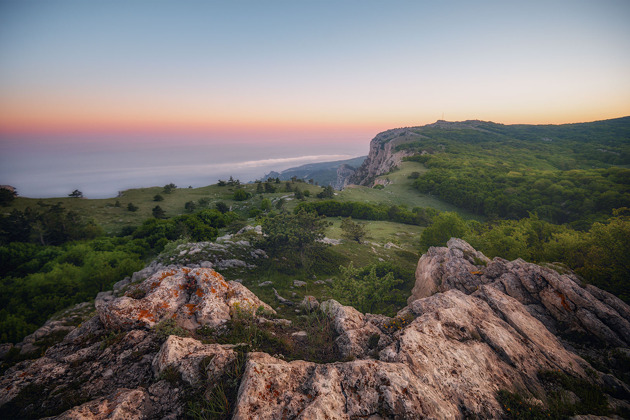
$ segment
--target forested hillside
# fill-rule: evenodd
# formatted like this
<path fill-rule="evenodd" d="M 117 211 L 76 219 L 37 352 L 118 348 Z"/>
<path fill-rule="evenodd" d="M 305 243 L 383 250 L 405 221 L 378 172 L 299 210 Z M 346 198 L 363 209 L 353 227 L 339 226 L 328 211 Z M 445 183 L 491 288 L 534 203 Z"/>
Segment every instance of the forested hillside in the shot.
<path fill-rule="evenodd" d="M 439 123 L 411 129 L 420 139 L 400 144 L 396 148 L 417 152 L 417 156 L 409 158 L 422 163 L 430 170 L 414 182 L 420 192 L 434 194 L 454 205 L 486 217 L 516 219 L 524 217 L 533 212 L 543 219 L 556 223 L 569 223 L 578 228 L 587 228 L 594 220 L 602 220 L 611 215 L 611 209 L 630 206 L 630 117 L 590 123 L 552 126 L 504 125 L 487 122 Z"/>

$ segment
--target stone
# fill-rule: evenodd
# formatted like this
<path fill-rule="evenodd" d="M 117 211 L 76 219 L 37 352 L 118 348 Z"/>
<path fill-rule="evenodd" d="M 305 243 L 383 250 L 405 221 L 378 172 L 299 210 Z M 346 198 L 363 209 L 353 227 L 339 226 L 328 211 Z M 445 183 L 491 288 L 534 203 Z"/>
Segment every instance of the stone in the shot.
<path fill-rule="evenodd" d="M 529 312 L 541 322 L 553 333 L 564 332 L 574 332 L 591 335 L 608 345 L 620 347 L 630 347 L 630 306 L 614 296 L 591 285 L 582 287 L 576 277 L 571 274 L 561 274 L 552 269 L 529 263 L 520 259 L 510 262 L 497 257 L 491 261 L 464 241 L 453 238 L 447 243 L 447 247 L 431 248 L 420 258 L 416 272 L 416 281 L 408 302 L 440 292 L 456 289 L 468 294 L 473 294 L 484 285 L 488 285 L 514 298 L 526 306 Z"/>
<path fill-rule="evenodd" d="M 236 353 L 231 345 L 203 344 L 199 341 L 192 338 L 175 336 L 171 335 L 164 343 L 158 353 L 153 360 L 152 365 L 156 378 L 159 378 L 161 373 L 168 368 L 173 368 L 177 370 L 184 381 L 190 385 L 197 385 L 203 380 L 207 380 L 212 383 L 220 378 L 223 374 L 227 366 L 235 362 L 237 357 Z M 203 361 L 207 361 L 205 368 L 206 376 L 202 377 L 200 365 Z"/>
<path fill-rule="evenodd" d="M 305 340 L 308 336 L 307 332 L 305 331 L 299 331 L 291 334 L 292 337 L 299 340 Z"/>
<path fill-rule="evenodd" d="M 312 296 L 308 295 L 307 297 L 306 295 L 300 304 L 300 307 L 304 310 L 310 312 L 317 310 L 320 306 L 320 304 L 314 296 Z"/>
<path fill-rule="evenodd" d="M 59 420 L 97 420 L 106 419 L 119 420 L 151 418 L 154 410 L 149 395 L 145 389 L 141 388 L 131 390 L 123 388 L 106 397 L 102 397 L 73 408 L 55 418 Z"/>
<path fill-rule="evenodd" d="M 293 282 L 293 286 L 296 287 L 303 287 L 307 285 L 307 283 L 303 281 L 298 280 L 294 280 Z"/>
<path fill-rule="evenodd" d="M 273 282 L 271 281 L 266 281 L 259 283 L 258 286 L 261 287 L 272 286 L 273 284 Z"/>
<path fill-rule="evenodd" d="M 275 314 L 273 309 L 259 299 L 241 284 L 232 281 L 226 282 L 221 275 L 211 269 L 198 268 L 193 270 L 184 268 L 158 272 L 138 285 L 137 289 L 128 291 L 127 295 L 102 304 L 97 309 L 101 322 L 109 329 L 149 328 L 164 320 L 174 320 L 179 327 L 193 330 L 201 326 L 217 327 L 226 323 L 235 311 L 244 311 L 254 314 L 259 307 Z M 136 292 L 143 297 L 134 298 Z"/>
<path fill-rule="evenodd" d="M 365 357 L 370 351 L 368 344 L 371 336 L 382 333 L 380 329 L 369 321 L 369 319 L 354 308 L 349 306 L 345 306 L 332 299 L 321 303 L 321 310 L 331 319 L 334 331 L 339 335 L 335 340 L 335 344 L 342 357 L 346 358 L 357 357 L 355 358 Z"/>

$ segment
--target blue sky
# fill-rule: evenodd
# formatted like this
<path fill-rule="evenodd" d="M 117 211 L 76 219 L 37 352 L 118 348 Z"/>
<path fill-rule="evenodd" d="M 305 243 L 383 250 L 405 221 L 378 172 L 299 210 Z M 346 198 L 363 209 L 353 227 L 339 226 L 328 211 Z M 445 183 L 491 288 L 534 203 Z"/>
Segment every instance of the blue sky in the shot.
<path fill-rule="evenodd" d="M 191 149 L 200 145 L 229 148 L 238 144 L 286 146 L 294 156 L 362 154 L 374 134 L 390 128 L 426 124 L 442 118 L 449 120 L 483 119 L 503 123 L 561 123 L 590 121 L 630 115 L 630 1 L 618 1 L 368 1 L 135 1 L 0 0 L 0 151 L 0 165 L 31 153 L 42 155 L 42 145 L 60 148 L 62 144 L 82 144 L 82 150 L 113 150 L 135 144 L 139 149 L 172 143 Z M 9 175 L 0 168 L 0 182 Z"/>

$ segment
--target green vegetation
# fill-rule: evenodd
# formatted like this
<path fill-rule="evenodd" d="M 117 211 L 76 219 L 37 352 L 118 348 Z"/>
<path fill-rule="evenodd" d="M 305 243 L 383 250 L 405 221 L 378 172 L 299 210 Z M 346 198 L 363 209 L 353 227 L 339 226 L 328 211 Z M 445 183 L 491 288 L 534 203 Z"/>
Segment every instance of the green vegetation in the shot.
<path fill-rule="evenodd" d="M 437 214 L 435 210 L 428 208 L 423 208 L 415 207 L 410 211 L 405 207 L 393 205 L 389 206 L 381 204 L 372 204 L 357 202 L 340 202 L 333 200 L 326 201 L 317 201 L 305 203 L 301 203 L 296 207 L 296 211 L 302 210 L 309 211 L 314 211 L 321 215 L 332 217 L 336 216 L 367 220 L 388 220 L 408 224 L 423 226 L 427 226 L 433 216 Z"/>
<path fill-rule="evenodd" d="M 333 285 L 331 292 L 334 298 L 344 304 L 352 306 L 364 313 L 381 313 L 393 316 L 406 303 L 407 291 L 399 287 L 405 283 L 405 279 L 411 277 L 414 273 L 408 273 L 389 263 L 378 263 L 360 269 L 355 268 L 351 262 L 347 267 L 340 267 L 341 274 L 338 280 Z"/>
<path fill-rule="evenodd" d="M 343 236 L 348 239 L 353 240 L 360 244 L 364 238 L 367 234 L 367 229 L 366 231 L 365 225 L 353 222 L 350 217 L 346 219 L 342 219 L 341 228 L 343 232 Z"/>
<path fill-rule="evenodd" d="M 430 170 L 416 178 L 415 185 L 420 192 L 433 194 L 456 206 L 486 217 L 515 219 L 526 217 L 529 212 L 536 212 L 542 219 L 555 223 L 571 223 L 577 228 L 586 229 L 593 221 L 602 220 L 609 216 L 611 209 L 630 206 L 630 146 L 630 117 L 602 122 L 561 126 L 505 126 L 493 123 L 475 122 L 467 128 L 442 129 L 435 127 L 421 127 L 413 130 L 423 139 L 398 145 L 398 150 L 423 151 L 430 153 L 409 158 L 425 165 Z"/>
<path fill-rule="evenodd" d="M 216 210 L 204 210 L 190 215 L 180 216 L 166 220 L 150 219 L 123 237 L 96 237 L 101 231 L 93 223 L 82 223 L 78 216 L 58 205 L 52 206 L 43 205 L 37 210 L 28 209 L 23 212 L 15 210 L 0 220 L 0 258 L 3 262 L 0 271 L 0 342 L 17 342 L 40 326 L 54 313 L 71 305 L 92 299 L 98 292 L 111 289 L 112 285 L 142 268 L 147 260 L 161 251 L 168 242 L 184 237 L 197 241 L 212 240 L 218 236 L 218 229 L 228 226 L 237 216 L 233 213 L 223 214 Z"/>
<path fill-rule="evenodd" d="M 491 258 L 497 256 L 510 260 L 521 258 L 531 262 L 542 263 L 561 263 L 573 270 L 587 282 L 610 292 L 630 303 L 630 294 L 628 290 L 628 280 L 630 276 L 630 211 L 624 208 L 614 211 L 614 216 L 603 223 L 594 223 L 588 231 L 576 230 L 566 225 L 557 225 L 542 220 L 535 215 L 519 220 L 503 220 L 481 224 L 475 221 L 467 222 L 454 213 L 442 213 L 434 219 L 434 223 L 422 232 L 420 241 L 423 252 L 430 246 L 444 246 L 449 237 L 460 237 L 467 241 L 475 248 Z"/>
<path fill-rule="evenodd" d="M 562 419 L 581 414 L 587 414 L 595 416 L 606 416 L 612 414 L 627 416 L 628 412 L 616 412 L 612 410 L 602 388 L 585 379 L 570 376 L 559 371 L 540 371 L 538 376 L 545 388 L 545 395 L 534 397 L 525 397 L 526 393 L 513 393 L 502 389 L 497 394 L 497 398 L 503 409 L 505 418 L 512 419 Z M 543 407 L 540 400 L 546 401 L 548 409 Z"/>

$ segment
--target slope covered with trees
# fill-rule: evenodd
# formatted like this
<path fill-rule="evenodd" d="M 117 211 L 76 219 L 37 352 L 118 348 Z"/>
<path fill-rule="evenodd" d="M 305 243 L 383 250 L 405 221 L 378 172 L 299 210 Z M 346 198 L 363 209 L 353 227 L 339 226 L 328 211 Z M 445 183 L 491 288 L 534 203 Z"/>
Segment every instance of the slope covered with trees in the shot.
<path fill-rule="evenodd" d="M 606 219 L 614 208 L 630 206 L 630 116 L 619 119 L 589 123 L 551 126 L 506 125 L 477 121 L 458 123 L 439 123 L 411 129 L 419 139 L 398 145 L 397 148 L 418 153 L 410 159 L 423 163 L 430 170 L 415 181 L 415 186 L 420 192 L 433 194 L 456 206 L 486 217 L 516 219 L 524 217 L 533 212 L 543 219 L 556 223 L 570 223 L 579 228 L 587 228 L 593 221 Z"/>

